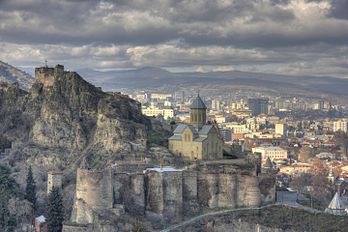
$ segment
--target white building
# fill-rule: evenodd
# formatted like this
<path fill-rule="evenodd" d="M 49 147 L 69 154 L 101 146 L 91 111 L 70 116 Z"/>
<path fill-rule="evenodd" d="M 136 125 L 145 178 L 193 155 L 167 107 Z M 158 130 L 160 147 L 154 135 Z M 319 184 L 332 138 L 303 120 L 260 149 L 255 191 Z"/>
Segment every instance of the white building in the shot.
<path fill-rule="evenodd" d="M 220 101 L 215 99 L 213 99 L 212 102 L 212 109 L 215 110 L 220 111 L 221 109 Z"/>
<path fill-rule="evenodd" d="M 157 117 L 157 116 L 161 115 L 165 118 L 163 119 L 169 119 L 174 117 L 174 109 L 170 108 L 166 108 L 162 109 L 157 107 L 151 106 L 150 107 L 146 107 L 142 108 L 142 113 L 147 116 L 153 117 Z"/>
<path fill-rule="evenodd" d="M 168 99 L 168 98 L 172 98 L 172 94 L 164 93 L 151 93 L 151 99 L 153 100 L 157 99 L 156 100 L 164 101 Z"/>
<path fill-rule="evenodd" d="M 232 133 L 241 134 L 249 133 L 250 132 L 248 128 L 247 128 L 245 124 L 240 124 L 236 122 L 232 122 L 228 123 L 224 123 L 223 126 L 227 128 L 231 129 Z"/>
<path fill-rule="evenodd" d="M 275 126 L 275 134 L 278 135 L 282 136 L 282 137 L 286 135 L 286 125 L 282 123 L 276 123 Z"/>
<path fill-rule="evenodd" d="M 336 132 L 341 131 L 345 133 L 347 133 L 348 131 L 348 120 L 346 119 L 339 119 L 341 120 L 334 121 L 333 124 L 333 131 Z"/>
<path fill-rule="evenodd" d="M 277 147 L 272 146 L 268 147 L 258 147 L 252 148 L 252 153 L 255 154 L 260 153 L 261 155 L 261 159 L 263 160 L 267 160 L 265 159 L 269 158 L 273 161 L 274 160 L 284 160 L 288 158 L 288 154 L 287 150 L 280 147 Z"/>

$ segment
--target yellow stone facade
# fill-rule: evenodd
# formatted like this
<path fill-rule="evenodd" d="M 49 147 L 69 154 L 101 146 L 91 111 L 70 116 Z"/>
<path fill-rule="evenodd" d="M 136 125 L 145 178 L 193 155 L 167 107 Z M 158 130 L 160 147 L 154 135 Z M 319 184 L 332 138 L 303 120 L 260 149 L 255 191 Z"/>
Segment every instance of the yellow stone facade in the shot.
<path fill-rule="evenodd" d="M 194 101 L 191 106 L 190 119 L 190 124 L 179 124 L 174 131 L 174 135 L 169 138 L 169 150 L 175 154 L 183 157 L 190 160 L 206 160 L 223 159 L 223 146 L 224 142 L 218 128 L 215 124 L 206 124 L 206 107 L 201 99 L 198 95 Z"/>

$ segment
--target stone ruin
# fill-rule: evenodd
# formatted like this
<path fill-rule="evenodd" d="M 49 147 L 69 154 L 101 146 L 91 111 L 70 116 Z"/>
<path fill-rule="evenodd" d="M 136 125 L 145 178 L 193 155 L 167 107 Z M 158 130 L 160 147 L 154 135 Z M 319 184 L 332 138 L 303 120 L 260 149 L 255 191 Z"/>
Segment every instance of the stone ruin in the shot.
<path fill-rule="evenodd" d="M 200 213 L 204 209 L 232 208 L 247 207 L 258 207 L 263 204 L 274 201 L 274 185 L 269 186 L 266 192 L 267 196 L 263 196 L 260 190 L 259 182 L 264 177 L 254 175 L 254 170 L 245 170 L 241 167 L 232 163 L 225 163 L 200 164 L 180 169 L 170 167 L 146 167 L 142 166 L 140 171 L 133 167 L 128 168 L 119 166 L 101 171 L 82 169 L 77 169 L 76 195 L 70 224 L 84 226 L 97 223 L 107 215 L 114 219 L 125 214 L 132 216 L 141 216 L 152 222 L 177 223 Z M 74 231 L 70 225 L 65 227 L 65 232 Z M 133 170 L 131 173 L 124 170 Z"/>
<path fill-rule="evenodd" d="M 43 67 L 35 68 L 35 78 L 41 82 L 46 88 L 48 87 L 52 87 L 54 83 L 55 76 L 64 74 L 64 66 L 59 64 L 54 67 L 55 68 L 49 67 Z"/>

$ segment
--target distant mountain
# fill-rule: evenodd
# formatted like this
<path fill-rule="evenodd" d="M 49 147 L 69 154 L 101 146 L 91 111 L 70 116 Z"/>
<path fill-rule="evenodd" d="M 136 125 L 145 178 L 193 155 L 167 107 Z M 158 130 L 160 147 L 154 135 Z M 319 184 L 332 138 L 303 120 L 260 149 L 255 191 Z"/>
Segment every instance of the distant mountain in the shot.
<path fill-rule="evenodd" d="M 26 90 L 28 90 L 34 81 L 33 77 L 27 73 L 19 69 L 1 61 L 0 62 L 0 82 L 4 82 L 11 83 L 18 82 L 21 89 Z"/>
<path fill-rule="evenodd" d="M 176 86 L 197 89 L 197 88 L 204 89 L 223 90 L 227 91 L 235 89 L 248 89 L 281 92 L 279 93 L 314 95 L 319 96 L 323 94 L 337 97 L 348 96 L 348 79 L 325 76 L 297 76 L 249 72 L 234 71 L 224 72 L 210 72 L 206 73 L 196 72 L 174 73 L 160 68 L 152 67 L 145 67 L 138 69 L 117 70 L 107 71 L 101 71 L 90 69 L 85 69 L 77 70 L 85 79 L 97 86 L 101 87 L 106 91 L 119 91 L 123 89 L 144 89 L 166 87 L 175 88 Z M 11 82 L 9 83 L 18 82 L 22 89 L 28 90 L 31 85 L 34 81 L 33 77 L 27 73 L 16 68 L 10 65 L 0 61 L 0 81 Z"/>
<path fill-rule="evenodd" d="M 87 69 L 79 71 L 85 78 L 96 85 L 101 87 L 105 90 L 119 90 L 123 88 L 131 89 L 148 88 L 156 88 L 166 86 L 182 86 L 198 88 L 204 86 L 209 87 L 213 86 L 227 88 L 236 88 L 240 87 L 255 88 L 282 92 L 286 91 L 287 93 L 294 92 L 322 94 L 328 94 L 338 96 L 348 96 L 348 79 L 339 78 L 324 76 L 296 76 L 273 74 L 236 71 L 224 72 L 214 72 L 204 73 L 196 72 L 174 73 L 158 68 L 147 67 L 147 68 L 136 69 L 132 70 L 102 71 L 89 70 Z"/>

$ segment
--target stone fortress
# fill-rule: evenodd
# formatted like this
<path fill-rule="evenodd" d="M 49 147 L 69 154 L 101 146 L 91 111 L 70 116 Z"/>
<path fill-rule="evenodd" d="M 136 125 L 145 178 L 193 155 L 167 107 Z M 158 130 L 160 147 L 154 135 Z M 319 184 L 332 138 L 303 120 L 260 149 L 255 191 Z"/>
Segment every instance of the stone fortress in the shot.
<path fill-rule="evenodd" d="M 64 66 L 59 64 L 54 67 L 47 67 L 47 65 L 44 67 L 35 68 L 35 78 L 42 83 L 43 83 L 44 87 L 52 87 L 54 83 L 54 80 L 55 76 L 62 75 L 64 74 L 65 70 L 64 71 Z"/>
<path fill-rule="evenodd" d="M 173 223 L 181 221 L 186 216 L 195 215 L 204 208 L 212 209 L 221 208 L 254 207 L 260 206 L 270 196 L 262 196 L 259 186 L 259 178 L 246 171 L 239 167 L 237 162 L 204 164 L 185 169 L 178 169 L 171 167 L 162 167 L 147 168 L 143 171 L 128 173 L 123 170 L 113 169 L 98 171 L 83 169 L 78 169 L 75 200 L 71 221 L 80 224 L 91 224 L 95 222 L 99 216 L 108 211 L 118 217 L 125 212 L 131 215 L 139 215 L 146 216 L 154 220 L 162 220 L 166 222 Z"/>
<path fill-rule="evenodd" d="M 96 229 L 95 225 L 105 224 L 105 220 L 111 224 L 126 215 L 143 218 L 155 224 L 167 223 L 171 224 L 176 223 L 208 210 L 223 208 L 258 207 L 263 204 L 274 202 L 275 198 L 275 177 L 267 170 L 257 173 L 256 165 L 243 159 L 229 160 L 222 159 L 222 144 L 217 134 L 218 128 L 213 125 L 206 124 L 205 105 L 198 95 L 195 101 L 199 101 L 199 111 L 195 102 L 192 108 L 191 117 L 196 113 L 201 114 L 200 121 L 196 119 L 195 123 L 186 125 L 182 124 L 178 126 L 183 133 L 188 132 L 200 137 L 200 131 L 209 125 L 209 129 L 204 140 L 210 143 L 217 143 L 217 148 L 211 152 L 198 154 L 192 162 L 192 156 L 182 155 L 188 161 L 188 165 L 181 167 L 158 166 L 147 163 L 120 163 L 107 169 L 101 170 L 77 169 L 77 175 L 75 199 L 70 222 L 64 225 L 64 232 L 80 231 L 76 229 L 86 228 L 91 225 L 94 231 L 112 230 L 108 227 L 103 229 Z M 184 145 L 191 149 L 194 137 Z M 177 128 L 174 136 L 179 133 Z M 86 229 L 81 231 L 90 231 Z"/>

